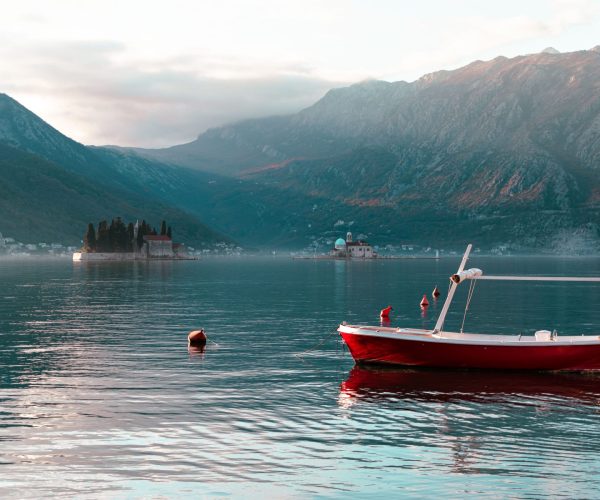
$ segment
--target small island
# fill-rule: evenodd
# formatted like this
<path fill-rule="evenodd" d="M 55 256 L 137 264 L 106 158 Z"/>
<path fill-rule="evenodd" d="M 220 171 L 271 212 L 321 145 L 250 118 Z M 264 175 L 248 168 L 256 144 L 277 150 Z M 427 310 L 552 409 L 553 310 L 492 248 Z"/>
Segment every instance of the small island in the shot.
<path fill-rule="evenodd" d="M 77 252 L 73 253 L 73 261 L 111 261 L 160 259 L 165 260 L 189 260 L 184 244 L 174 244 L 172 238 L 172 230 L 163 219 L 159 233 L 145 221 L 125 224 L 119 216 L 111 221 L 110 226 L 106 220 L 100 221 L 96 230 L 93 223 L 89 223 L 87 230 L 84 235 L 82 248 Z"/>
<path fill-rule="evenodd" d="M 329 252 L 329 257 L 340 259 L 339 258 L 347 259 L 352 258 L 373 259 L 379 257 L 372 247 L 368 242 L 361 240 L 353 241 L 352 233 L 347 231 L 346 239 L 339 238 L 335 241 L 334 248 Z"/>

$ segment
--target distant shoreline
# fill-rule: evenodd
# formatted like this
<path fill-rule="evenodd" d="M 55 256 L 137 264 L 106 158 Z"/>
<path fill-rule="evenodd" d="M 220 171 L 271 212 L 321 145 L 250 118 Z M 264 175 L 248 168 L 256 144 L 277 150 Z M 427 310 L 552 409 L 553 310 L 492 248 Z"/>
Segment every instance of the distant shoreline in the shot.
<path fill-rule="evenodd" d="M 439 260 L 443 257 L 427 256 L 380 256 L 371 258 L 351 257 L 339 257 L 323 255 L 321 256 L 292 256 L 292 259 L 299 260 L 329 260 L 352 261 L 368 261 L 391 260 L 405 260 L 403 259 L 412 260 L 420 259 L 427 260 Z"/>
<path fill-rule="evenodd" d="M 182 261 L 199 260 L 198 257 L 179 256 L 151 257 L 139 253 L 131 252 L 107 252 L 103 253 L 81 252 L 74 252 L 72 256 L 73 262 L 116 262 L 139 261 Z"/>

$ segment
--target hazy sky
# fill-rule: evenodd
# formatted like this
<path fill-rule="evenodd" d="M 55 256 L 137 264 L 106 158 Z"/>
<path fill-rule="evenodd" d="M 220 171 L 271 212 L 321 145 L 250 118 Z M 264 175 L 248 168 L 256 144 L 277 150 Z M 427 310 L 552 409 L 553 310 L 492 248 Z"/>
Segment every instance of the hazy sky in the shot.
<path fill-rule="evenodd" d="M 550 45 L 563 52 L 590 48 L 600 43 L 600 0 L 463 0 L 210 0 L 117 0 L 0 0 L 0 91 L 9 94 L 64 133 L 86 144 L 112 144 L 157 147 L 190 141 L 207 128 L 248 117 L 294 112 L 317 101 L 328 89 L 369 78 L 411 81 L 434 70 L 455 68 L 475 60 L 537 52 Z"/>

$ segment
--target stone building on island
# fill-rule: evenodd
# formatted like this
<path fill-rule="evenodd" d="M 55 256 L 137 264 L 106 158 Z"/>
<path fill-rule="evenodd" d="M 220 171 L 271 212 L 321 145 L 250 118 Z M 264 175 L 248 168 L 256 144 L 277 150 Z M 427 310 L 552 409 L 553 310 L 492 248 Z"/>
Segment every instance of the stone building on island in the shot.
<path fill-rule="evenodd" d="M 166 235 L 145 235 L 143 238 L 144 244 L 140 252 L 144 253 L 147 258 L 171 258 L 175 256 L 173 249 L 173 243 L 171 238 Z"/>
<path fill-rule="evenodd" d="M 378 257 L 376 252 L 375 252 L 370 244 L 363 240 L 353 241 L 352 233 L 348 232 L 346 236 L 346 240 L 339 238 L 335 241 L 334 248 L 330 251 L 330 256 L 338 258 L 357 258 L 370 259 Z"/>

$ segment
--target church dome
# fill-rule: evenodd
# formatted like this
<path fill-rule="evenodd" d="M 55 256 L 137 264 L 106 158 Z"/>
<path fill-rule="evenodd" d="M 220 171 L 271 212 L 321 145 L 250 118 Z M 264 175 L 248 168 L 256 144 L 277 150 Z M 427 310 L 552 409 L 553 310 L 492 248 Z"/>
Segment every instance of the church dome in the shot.
<path fill-rule="evenodd" d="M 338 249 L 344 249 L 346 245 L 345 239 L 339 238 L 335 241 L 335 248 Z"/>

